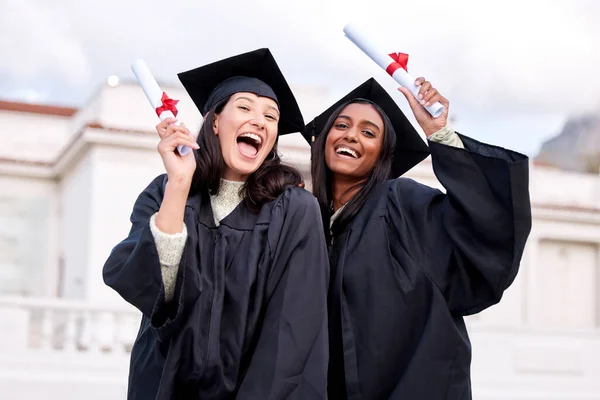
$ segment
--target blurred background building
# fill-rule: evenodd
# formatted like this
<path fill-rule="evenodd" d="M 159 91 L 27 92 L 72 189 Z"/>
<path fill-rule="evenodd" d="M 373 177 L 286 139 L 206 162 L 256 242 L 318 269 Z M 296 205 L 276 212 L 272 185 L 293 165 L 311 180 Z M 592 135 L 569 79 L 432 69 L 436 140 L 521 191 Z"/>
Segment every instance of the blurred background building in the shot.
<path fill-rule="evenodd" d="M 141 315 L 103 284 L 101 268 L 112 247 L 127 235 L 131 208 L 137 196 L 153 178 L 164 171 L 156 147 L 158 140 L 153 127 L 158 122 L 138 84 L 111 82 L 100 88 L 80 109 L 6 101 L 0 104 L 0 399 L 125 399 L 129 354 Z M 519 274 L 500 304 L 468 319 L 473 347 L 473 374 L 474 399 L 487 400 L 579 400 L 600 399 L 600 194 L 600 175 L 562 170 L 532 162 L 530 186 L 534 223 Z M 285 161 L 297 166 L 309 181 L 309 147 L 298 134 L 281 137 L 279 147 Z M 307 120 L 325 107 L 326 89 L 299 85 L 295 90 Z M 194 132 L 200 124 L 199 112 L 180 87 L 165 87 L 170 96 L 180 100 L 180 117 Z M 406 175 L 439 188 L 428 158 Z"/>

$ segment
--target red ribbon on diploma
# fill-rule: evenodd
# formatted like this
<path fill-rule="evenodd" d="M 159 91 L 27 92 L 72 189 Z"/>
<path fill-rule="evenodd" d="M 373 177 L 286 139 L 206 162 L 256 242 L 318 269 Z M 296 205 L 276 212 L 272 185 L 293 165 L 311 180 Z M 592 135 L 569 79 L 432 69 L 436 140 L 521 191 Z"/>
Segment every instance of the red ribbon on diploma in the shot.
<path fill-rule="evenodd" d="M 392 53 L 388 55 L 396 62 L 391 63 L 386 69 L 386 71 L 391 77 L 395 71 L 400 68 L 404 69 L 407 72 L 408 54 L 402 53 Z"/>
<path fill-rule="evenodd" d="M 179 101 L 180 100 L 174 100 L 168 97 L 166 93 L 164 91 L 161 99 L 162 105 L 156 108 L 156 112 L 159 117 L 163 111 L 167 111 L 167 110 L 172 112 L 174 116 L 177 116 L 178 111 L 176 107 L 176 106 Z"/>

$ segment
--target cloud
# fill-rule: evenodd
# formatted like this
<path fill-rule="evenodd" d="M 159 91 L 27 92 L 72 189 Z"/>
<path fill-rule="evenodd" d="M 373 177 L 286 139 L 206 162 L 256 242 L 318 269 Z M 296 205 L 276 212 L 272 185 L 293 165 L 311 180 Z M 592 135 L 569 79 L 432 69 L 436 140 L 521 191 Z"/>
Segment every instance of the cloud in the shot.
<path fill-rule="evenodd" d="M 402 1 L 388 3 L 369 1 L 369 9 L 352 4 L 346 14 L 365 27 L 384 49 L 410 53 L 409 69 L 413 74 L 426 76 L 450 98 L 475 110 L 488 111 L 498 109 L 505 111 L 537 113 L 576 113 L 597 108 L 600 103 L 600 80 L 596 76 L 596 66 L 600 64 L 600 52 L 595 50 L 600 40 L 600 28 L 590 16 L 598 14 L 600 5 L 591 2 L 537 1 L 508 1 L 494 3 L 477 1 L 433 2 Z M 378 78 L 386 79 L 385 74 L 353 46 L 330 34 L 323 46 L 328 54 L 334 53 L 345 75 L 357 70 L 363 72 L 367 69 Z M 343 22 L 332 18 L 331 22 L 340 30 Z"/>
<path fill-rule="evenodd" d="M 25 0 L 5 0 L 2 9 L 2 22 L 0 26 L 0 53 L 2 57 L 0 64 L 0 73 L 20 82 L 25 86 L 43 76 L 47 79 L 62 79 L 66 87 L 86 84 L 89 79 L 89 66 L 85 55 L 83 46 L 69 26 L 69 16 L 55 11 L 48 3 Z"/>
<path fill-rule="evenodd" d="M 34 89 L 26 88 L 14 90 L 8 92 L 8 97 L 19 99 L 26 102 L 31 103 L 43 103 L 48 100 L 48 96 L 44 93 Z"/>
<path fill-rule="evenodd" d="M 99 2 L 52 1 L 10 0 L 1 17 L 7 21 L 0 26 L 0 51 L 6 55 L 0 65 L 0 76 L 12 75 L 26 84 L 37 85 L 34 76 L 61 81 L 66 90 L 75 85 L 86 85 L 89 94 L 112 73 L 132 80 L 129 65 L 134 58 L 144 57 L 160 81 L 177 82 L 176 73 L 215 60 L 259 47 L 271 47 L 291 83 L 326 86 L 331 90 L 331 101 L 373 75 L 394 93 L 397 85 L 378 67 L 343 36 L 342 27 L 349 22 L 358 22 L 379 39 L 383 48 L 410 53 L 409 69 L 413 74 L 426 76 L 462 111 L 489 113 L 499 109 L 504 113 L 580 113 L 600 106 L 600 81 L 595 75 L 600 56 L 595 46 L 600 40 L 600 28 L 592 18 L 600 12 L 600 6 L 595 1 L 512 1 L 493 2 L 471 1 L 416 1 L 350 0 L 286 2 L 272 0 L 212 2 L 183 1 L 133 0 L 106 0 Z M 393 93 L 402 102 L 403 96 Z"/>

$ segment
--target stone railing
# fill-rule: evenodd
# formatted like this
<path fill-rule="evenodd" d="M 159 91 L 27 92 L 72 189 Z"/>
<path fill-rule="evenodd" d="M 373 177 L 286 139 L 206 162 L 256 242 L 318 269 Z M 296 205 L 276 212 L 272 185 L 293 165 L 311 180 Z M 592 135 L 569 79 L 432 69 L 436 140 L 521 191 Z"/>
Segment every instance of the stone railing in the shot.
<path fill-rule="evenodd" d="M 129 353 L 139 328 L 140 314 L 136 309 L 122 307 L 118 308 L 95 304 L 91 304 L 81 301 L 51 298 L 0 297 L 0 352 L 26 350 L 37 350 L 75 352 Z"/>

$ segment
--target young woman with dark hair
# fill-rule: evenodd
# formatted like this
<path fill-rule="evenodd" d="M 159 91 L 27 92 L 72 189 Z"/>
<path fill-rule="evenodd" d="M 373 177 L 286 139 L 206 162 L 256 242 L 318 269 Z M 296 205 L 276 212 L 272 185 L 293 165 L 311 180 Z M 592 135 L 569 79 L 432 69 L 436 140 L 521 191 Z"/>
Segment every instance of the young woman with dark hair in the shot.
<path fill-rule="evenodd" d="M 143 313 L 140 330 L 132 351 L 128 399 L 324 399 L 326 395 L 326 371 L 328 359 L 327 296 L 329 273 L 326 247 L 318 204 L 312 194 L 299 187 L 303 179 L 296 169 L 282 164 L 277 154 L 277 135 L 301 131 L 304 125 L 296 100 L 268 49 L 260 49 L 182 73 L 179 78 L 206 119 L 195 142 L 185 126 L 175 126 L 172 120 L 163 121 L 156 127 L 161 139 L 158 149 L 166 169 L 166 175 L 159 176 L 142 192 L 134 205 L 129 236 L 115 247 L 104 265 L 104 281 Z M 176 150 L 182 144 L 195 150 L 181 157 Z"/>
<path fill-rule="evenodd" d="M 445 193 L 400 176 L 429 155 L 428 148 L 394 101 L 374 79 L 370 79 L 335 104 L 306 126 L 305 137 L 312 145 L 312 189 L 320 205 L 330 252 L 331 283 L 329 294 L 330 357 L 328 390 L 330 399 L 397 399 L 466 400 L 471 398 L 470 375 L 471 348 L 463 317 L 480 311 L 498 302 L 515 278 L 531 226 L 531 213 L 528 189 L 528 157 L 511 151 L 478 142 L 454 131 L 447 124 L 449 102 L 428 82 L 419 77 L 420 99 L 416 99 L 406 89 L 402 88 L 418 123 L 427 135 L 435 174 L 445 189 Z M 443 114 L 434 119 L 423 107 L 438 100 L 446 107 Z"/>

